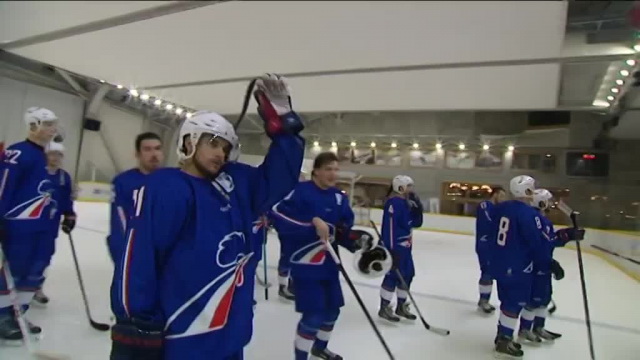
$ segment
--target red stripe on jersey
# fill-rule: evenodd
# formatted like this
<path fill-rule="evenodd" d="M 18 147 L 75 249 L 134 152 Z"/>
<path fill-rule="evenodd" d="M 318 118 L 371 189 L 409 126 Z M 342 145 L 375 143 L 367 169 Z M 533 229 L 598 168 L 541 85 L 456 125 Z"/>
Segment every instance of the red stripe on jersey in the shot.
<path fill-rule="evenodd" d="M 230 310 L 233 300 L 233 296 L 238 283 L 243 282 L 243 271 L 244 265 L 240 265 L 234 277 L 234 281 L 224 295 L 215 311 L 209 326 L 210 329 L 220 328 L 224 326 L 227 322 Z"/>
<path fill-rule="evenodd" d="M 310 263 L 314 264 L 323 262 L 326 254 L 324 249 L 323 249 L 318 252 L 311 258 Z"/>

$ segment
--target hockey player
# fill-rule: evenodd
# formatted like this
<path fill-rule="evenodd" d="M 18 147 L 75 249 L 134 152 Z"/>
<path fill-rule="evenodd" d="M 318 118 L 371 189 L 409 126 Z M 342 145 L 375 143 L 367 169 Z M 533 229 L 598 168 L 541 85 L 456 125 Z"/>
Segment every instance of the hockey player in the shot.
<path fill-rule="evenodd" d="M 560 264 L 553 257 L 554 248 L 566 245 L 567 241 L 580 241 L 584 239 L 584 230 L 569 228 L 554 231 L 553 223 L 544 215 L 548 212 L 553 195 L 547 189 L 535 189 L 533 197 L 533 205 L 540 213 L 540 218 L 542 222 L 542 229 L 540 233 L 547 256 L 546 262 L 534 264 L 534 273 L 531 298 L 523 310 L 519 334 L 519 338 L 528 343 L 539 344 L 542 340 L 551 341 L 561 337 L 561 334 L 549 331 L 544 328 L 547 314 L 547 308 L 551 300 L 552 290 L 552 275 L 557 280 L 561 280 L 564 276 L 564 271 Z"/>
<path fill-rule="evenodd" d="M 52 111 L 44 108 L 34 107 L 27 109 L 24 118 L 28 131 L 27 140 L 9 146 L 5 151 L 2 164 L 0 164 L 0 240 L 4 257 L 2 261 L 3 273 L 0 277 L 0 340 L 10 341 L 14 340 L 19 341 L 23 338 L 13 311 L 11 299 L 6 281 L 7 274 L 5 265 L 9 264 L 17 293 L 18 301 L 26 312 L 35 292 L 42 284 L 44 271 L 49 259 L 46 243 L 50 240 L 50 220 L 49 215 L 51 199 L 54 188 L 53 183 L 47 179 L 45 147 L 56 135 L 58 119 Z M 39 327 L 28 322 L 29 331 L 35 335 L 43 330 Z"/>
<path fill-rule="evenodd" d="M 489 266 L 490 272 L 496 281 L 498 290 L 498 296 L 501 303 L 500 308 L 500 313 L 495 342 L 495 350 L 498 355 L 520 358 L 524 355 L 520 345 L 513 340 L 513 333 L 524 305 L 529 301 L 531 293 L 532 275 L 534 263 L 543 263 L 546 259 L 546 252 L 542 243 L 540 233 L 542 226 L 541 217 L 531 205 L 532 198 L 535 188 L 535 180 L 528 176 L 522 175 L 513 178 L 510 182 L 510 191 L 514 199 L 503 202 L 495 206 L 493 214 L 494 220 L 489 245 L 490 261 Z"/>
<path fill-rule="evenodd" d="M 409 311 L 409 306 L 407 299 L 409 288 L 404 288 L 395 269 L 399 271 L 406 284 L 410 287 L 415 271 L 412 253 L 412 229 L 422 227 L 423 219 L 423 206 L 420 200 L 413 190 L 413 181 L 409 176 L 399 175 L 392 180 L 389 196 L 384 206 L 381 239 L 385 247 L 390 251 L 393 258 L 393 269 L 386 274 L 381 285 L 380 294 L 381 300 L 378 315 L 382 318 L 392 322 L 400 322 L 400 317 L 410 320 L 415 320 L 416 316 Z M 390 306 L 395 292 L 397 297 L 397 304 L 394 315 Z"/>
<path fill-rule="evenodd" d="M 344 301 L 337 265 L 327 251 L 327 246 L 333 246 L 336 251 L 338 242 L 352 251 L 356 250 L 355 241 L 351 241 L 350 232 L 354 222 L 354 214 L 349 204 L 349 200 L 335 185 L 337 180 L 338 164 L 337 155 L 332 152 L 326 152 L 317 155 L 313 163 L 312 180 L 298 183 L 294 190 L 281 201 L 272 208 L 272 215 L 282 222 L 279 227 L 279 235 L 284 239 L 291 242 L 291 275 L 295 288 L 295 310 L 303 315 L 298 323 L 294 346 L 295 360 L 307 360 L 310 354 L 321 359 L 340 360 L 344 358 L 326 349 Z"/>
<path fill-rule="evenodd" d="M 72 185 L 71 175 L 61 168 L 65 150 L 63 144 L 56 142 L 52 142 L 46 147 L 47 165 L 47 177 L 55 187 L 52 199 L 52 205 L 50 210 L 51 228 L 50 238 L 46 245 L 49 256 L 48 267 L 55 252 L 56 242 L 60 229 L 68 235 L 75 228 L 76 220 L 76 215 L 74 209 Z M 33 299 L 33 304 L 45 305 L 49 302 L 49 298 L 44 293 L 41 286 L 36 292 Z"/>
<path fill-rule="evenodd" d="M 489 302 L 493 288 L 493 279 L 489 273 L 489 256 L 488 252 L 491 229 L 493 217 L 492 216 L 493 207 L 506 199 L 506 191 L 501 187 L 495 187 L 491 189 L 491 198 L 482 202 L 478 205 L 476 213 L 476 252 L 480 266 L 481 274 L 479 281 L 479 291 L 480 297 L 477 305 L 479 310 L 486 314 L 492 314 L 496 309 Z"/>
<path fill-rule="evenodd" d="M 291 301 L 295 299 L 295 296 L 293 288 L 293 283 L 290 277 L 291 264 L 290 263 L 290 257 L 292 253 L 292 246 L 295 246 L 295 239 L 288 239 L 280 235 L 280 232 L 283 231 L 282 226 L 286 232 L 287 222 L 283 224 L 279 217 L 275 216 L 271 216 L 274 228 L 278 233 L 278 237 L 280 244 L 280 255 L 278 263 L 278 275 L 279 289 L 278 294 L 282 299 Z M 299 182 L 306 181 L 305 176 L 301 173 L 299 177 Z"/>
<path fill-rule="evenodd" d="M 162 166 L 164 158 L 161 139 L 157 134 L 150 132 L 145 132 L 137 136 L 135 140 L 135 156 L 138 163 L 137 167 L 123 172 L 116 176 L 112 181 L 112 188 L 113 194 L 111 206 L 110 225 L 110 233 L 107 238 L 107 242 L 110 255 L 115 264 L 119 262 L 124 251 L 126 241 L 125 236 L 128 220 L 132 216 L 134 200 L 136 197 L 136 193 L 142 186 L 148 175 Z"/>
<path fill-rule="evenodd" d="M 143 359 L 148 360 L 241 360 L 252 333 L 255 262 L 251 260 L 260 245 L 251 240 L 258 239 L 252 232 L 253 223 L 274 204 L 292 190 L 297 181 L 304 154 L 304 140 L 298 134 L 303 128 L 302 122 L 292 109 L 285 79 L 275 75 L 266 75 L 257 80 L 254 95 L 258 102 L 258 111 L 265 124 L 265 131 L 272 141 L 263 163 L 257 168 L 236 162 L 239 154 L 239 142 L 232 124 L 216 112 L 202 111 L 185 120 L 180 129 L 177 149 L 181 164 L 180 168 L 160 169 L 151 174 L 137 194 L 122 264 L 117 264 L 112 287 L 112 308 L 118 320 L 112 330 L 111 360 Z"/>

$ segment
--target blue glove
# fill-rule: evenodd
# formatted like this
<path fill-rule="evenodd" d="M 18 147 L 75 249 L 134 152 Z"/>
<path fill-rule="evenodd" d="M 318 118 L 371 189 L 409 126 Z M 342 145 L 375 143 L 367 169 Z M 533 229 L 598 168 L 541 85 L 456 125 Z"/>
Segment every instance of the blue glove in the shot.
<path fill-rule="evenodd" d="M 298 115 L 292 109 L 290 94 L 286 79 L 276 74 L 267 74 L 257 79 L 256 84 L 257 89 L 254 92 L 254 96 L 258 104 L 258 112 L 264 122 L 265 131 L 270 138 L 283 133 L 298 135 L 304 128 L 304 125 Z"/>

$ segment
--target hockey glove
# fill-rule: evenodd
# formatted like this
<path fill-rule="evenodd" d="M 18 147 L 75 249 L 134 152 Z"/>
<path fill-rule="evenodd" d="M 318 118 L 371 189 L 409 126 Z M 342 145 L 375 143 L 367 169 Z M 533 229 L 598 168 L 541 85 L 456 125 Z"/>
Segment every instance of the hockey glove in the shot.
<path fill-rule="evenodd" d="M 155 324 L 140 320 L 134 319 L 132 320 L 119 322 L 112 327 L 111 334 L 112 344 L 111 359 L 124 360 L 163 360 L 163 343 L 164 339 L 163 326 L 159 324 Z"/>
<path fill-rule="evenodd" d="M 418 196 L 413 192 L 409 192 L 407 200 L 410 206 L 411 211 L 414 212 L 418 212 L 422 213 L 423 211 L 423 206 Z"/>
<path fill-rule="evenodd" d="M 378 246 L 363 252 L 357 264 L 357 268 L 362 274 L 375 277 L 382 276 L 390 270 L 391 264 L 389 261 L 389 252 L 383 247 Z"/>
<path fill-rule="evenodd" d="M 292 134 L 297 134 L 303 130 L 304 126 L 301 120 L 298 116 L 292 109 L 290 93 L 286 79 L 276 74 L 265 74 L 256 81 L 257 88 L 254 92 L 254 96 L 258 104 L 258 112 L 264 122 L 264 127 L 267 134 L 271 138 L 277 135 L 285 133 Z"/>
<path fill-rule="evenodd" d="M 336 230 L 337 232 L 337 237 L 343 245 L 347 248 L 352 251 L 356 251 L 360 250 L 367 251 L 374 248 L 374 239 L 372 235 L 368 232 L 363 230 L 354 229 L 350 229 L 340 226 L 338 226 Z"/>
<path fill-rule="evenodd" d="M 75 228 L 76 222 L 76 218 L 75 214 L 70 213 L 72 214 L 65 214 L 63 219 L 61 228 L 64 233 L 66 234 L 70 234 L 73 230 Z"/>
<path fill-rule="evenodd" d="M 557 280 L 561 280 L 564 278 L 565 274 L 564 270 L 560 264 L 559 263 L 559 262 L 554 259 L 553 258 L 551 265 L 551 270 L 553 277 Z"/>
<path fill-rule="evenodd" d="M 576 241 L 580 241 L 584 239 L 585 231 L 584 229 L 570 228 L 561 229 L 556 231 L 556 235 L 558 240 L 563 247 L 567 242 L 575 240 Z"/>

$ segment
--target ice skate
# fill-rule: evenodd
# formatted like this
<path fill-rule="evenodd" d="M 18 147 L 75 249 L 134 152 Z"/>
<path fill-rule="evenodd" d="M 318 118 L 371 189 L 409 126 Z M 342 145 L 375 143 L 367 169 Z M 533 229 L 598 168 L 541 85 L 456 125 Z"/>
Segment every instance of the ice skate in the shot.
<path fill-rule="evenodd" d="M 500 359 L 519 359 L 523 358 L 524 353 L 519 346 L 519 344 L 515 343 L 511 338 L 504 336 L 500 336 L 495 339 L 494 357 Z"/>
<path fill-rule="evenodd" d="M 44 307 L 48 304 L 49 300 L 48 295 L 47 297 L 44 293 L 41 289 L 37 291 L 36 292 L 31 303 L 39 307 Z"/>
<path fill-rule="evenodd" d="M 405 304 L 399 305 L 396 307 L 395 314 L 400 317 L 405 318 L 409 320 L 415 320 L 417 319 L 416 315 L 412 314 L 409 310 L 409 304 L 407 303 L 403 303 Z"/>
<path fill-rule="evenodd" d="M 562 335 L 561 334 L 552 332 L 547 330 L 543 328 L 537 328 L 533 330 L 534 333 L 542 339 L 546 341 L 553 341 L 558 338 L 562 337 Z"/>
<path fill-rule="evenodd" d="M 399 322 L 400 318 L 394 315 L 390 306 L 386 305 L 388 306 L 381 307 L 378 313 L 378 316 L 382 318 L 391 322 Z"/>
<path fill-rule="evenodd" d="M 477 305 L 478 306 L 478 310 L 485 314 L 493 314 L 496 308 L 490 304 L 488 300 L 484 299 L 480 299 Z"/>
<path fill-rule="evenodd" d="M 327 349 L 326 348 L 321 350 L 316 348 L 312 348 L 311 353 L 311 355 L 317 359 L 328 360 L 343 360 L 343 357 L 332 352 Z"/>
<path fill-rule="evenodd" d="M 520 330 L 518 334 L 518 337 L 523 344 L 537 346 L 541 344 L 542 343 L 542 339 L 536 334 L 531 330 Z"/>
<path fill-rule="evenodd" d="M 18 324 L 12 316 L 8 315 L 4 315 L 0 317 L 0 340 L 3 344 L 8 345 L 12 345 L 19 346 L 22 344 L 23 336 L 21 332 Z"/>
<path fill-rule="evenodd" d="M 295 299 L 295 295 L 291 292 L 290 292 L 288 287 L 284 285 L 280 285 L 279 288 L 278 294 L 280 297 L 282 299 L 290 301 L 294 301 Z"/>

